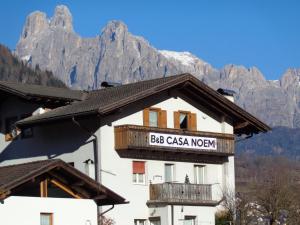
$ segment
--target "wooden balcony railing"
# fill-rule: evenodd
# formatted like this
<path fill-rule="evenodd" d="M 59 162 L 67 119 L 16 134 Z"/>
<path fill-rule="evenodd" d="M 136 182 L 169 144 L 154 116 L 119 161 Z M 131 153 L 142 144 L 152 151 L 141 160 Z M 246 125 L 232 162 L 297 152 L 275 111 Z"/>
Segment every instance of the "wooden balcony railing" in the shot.
<path fill-rule="evenodd" d="M 157 204 L 180 205 L 202 205 L 213 206 L 218 204 L 218 201 L 212 199 L 212 185 L 206 184 L 194 184 L 172 183 L 162 183 L 160 184 L 150 184 L 150 199 L 146 204 Z"/>
<path fill-rule="evenodd" d="M 149 153 L 146 158 L 153 159 L 159 159 L 155 152 L 159 152 L 163 160 L 167 157 L 167 159 L 171 160 L 175 160 L 180 159 L 179 161 L 197 161 L 194 156 L 196 155 L 216 156 L 217 159 L 234 154 L 234 137 L 232 134 L 216 133 L 209 132 L 191 131 L 183 130 L 179 129 L 161 128 L 130 125 L 115 126 L 115 148 L 122 157 L 132 157 L 130 151 L 135 154 L 136 158 L 142 158 L 146 151 Z M 149 140 L 150 133 L 163 134 L 180 135 L 184 137 L 192 136 L 194 137 L 215 138 L 216 142 L 216 148 L 214 149 L 197 148 L 174 147 L 158 145 L 150 145 Z M 189 154 L 193 156 L 188 157 L 184 160 L 183 154 Z M 172 153 L 177 153 L 177 159 L 176 159 L 174 154 L 172 159 L 170 157 Z M 166 157 L 163 157 L 164 153 Z"/>

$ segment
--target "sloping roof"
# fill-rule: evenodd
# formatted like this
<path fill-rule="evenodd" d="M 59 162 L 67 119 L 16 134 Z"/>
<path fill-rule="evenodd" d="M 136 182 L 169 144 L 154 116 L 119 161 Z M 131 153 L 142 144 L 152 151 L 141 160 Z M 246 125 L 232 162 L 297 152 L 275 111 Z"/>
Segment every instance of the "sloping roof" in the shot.
<path fill-rule="evenodd" d="M 13 82 L 5 81 L 0 81 L 0 90 L 6 92 L 28 99 L 31 98 L 46 98 L 64 100 L 82 100 L 82 99 L 84 92 L 82 91 L 75 90 L 71 90 L 67 88 L 60 88 L 44 86 L 40 85 L 26 84 Z"/>
<path fill-rule="evenodd" d="M 17 122 L 16 125 L 19 127 L 29 126 L 34 124 L 69 118 L 77 116 L 96 114 L 105 115 L 117 109 L 163 91 L 174 89 L 178 89 L 179 91 L 204 104 L 208 107 L 212 107 L 222 113 L 234 119 L 235 123 L 234 126 L 238 125 L 244 129 L 236 129 L 236 133 L 240 134 L 244 132 L 247 126 L 247 133 L 267 132 L 271 128 L 238 106 L 227 99 L 219 93 L 206 85 L 190 74 L 183 74 L 179 75 L 155 79 L 128 84 L 115 87 L 107 88 L 89 92 L 88 96 L 84 101 L 76 102 L 66 106 L 60 107 L 46 113 L 29 117 Z"/>
<path fill-rule="evenodd" d="M 75 182 L 80 183 L 80 188 L 81 189 L 77 190 L 75 185 L 65 184 L 70 187 L 79 192 L 83 189 L 85 194 L 89 194 L 89 198 L 94 200 L 99 205 L 118 204 L 122 204 L 126 203 L 124 198 L 120 196 L 104 186 L 98 183 L 94 180 L 89 177 L 78 170 L 59 159 L 55 159 L 53 160 L 45 160 L 26 163 L 7 166 L 0 167 L 0 200 L 3 200 L 11 194 L 13 194 L 13 190 L 21 186 L 27 182 L 35 179 L 46 174 L 52 176 L 56 173 L 55 178 Z"/>

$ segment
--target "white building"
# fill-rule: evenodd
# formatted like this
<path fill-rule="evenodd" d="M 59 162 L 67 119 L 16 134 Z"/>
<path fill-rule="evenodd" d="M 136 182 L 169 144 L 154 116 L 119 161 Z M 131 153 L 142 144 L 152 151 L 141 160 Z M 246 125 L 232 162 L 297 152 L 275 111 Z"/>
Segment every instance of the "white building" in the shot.
<path fill-rule="evenodd" d="M 77 225 L 97 225 L 98 217 L 97 205 L 115 204 L 124 203 L 124 199 L 103 186 L 99 184 L 92 179 L 61 160 L 46 160 L 8 166 L 0 167 L 0 224 L 13 225 L 19 224 L 26 225 L 64 225 L 68 224 Z"/>
<path fill-rule="evenodd" d="M 203 225 L 215 223 L 215 214 L 222 198 L 222 192 L 229 189 L 234 192 L 234 143 L 235 135 L 246 135 L 268 131 L 269 127 L 233 103 L 232 96 L 225 96 L 213 90 L 189 74 L 174 76 L 103 89 L 90 92 L 60 93 L 59 98 L 69 96 L 69 100 L 47 105 L 47 112 L 31 116 L 21 120 L 17 119 L 16 125 L 22 132 L 12 141 L 3 143 L 4 148 L 0 155 L 0 163 L 4 165 L 32 160 L 39 160 L 47 158 L 59 158 L 67 162 L 74 163 L 75 167 L 125 197 L 131 203 L 124 205 L 119 205 L 105 214 L 112 218 L 119 225 L 127 224 L 144 225 L 156 224 L 169 225 Z M 28 87 L 31 98 L 26 100 L 26 109 L 23 113 L 31 114 L 35 110 L 58 96 L 50 96 L 44 89 L 40 103 L 35 100 L 37 93 Z M 7 111 L 4 101 L 1 108 L 4 124 Z M 26 132 L 34 134 L 28 138 L 17 138 Z M 19 103 L 11 111 L 20 112 Z M 107 207 L 102 207 L 101 212 L 107 211 Z M 23 149 L 16 154 L 15 148 Z M 4 137 L 8 133 L 2 132 Z"/>

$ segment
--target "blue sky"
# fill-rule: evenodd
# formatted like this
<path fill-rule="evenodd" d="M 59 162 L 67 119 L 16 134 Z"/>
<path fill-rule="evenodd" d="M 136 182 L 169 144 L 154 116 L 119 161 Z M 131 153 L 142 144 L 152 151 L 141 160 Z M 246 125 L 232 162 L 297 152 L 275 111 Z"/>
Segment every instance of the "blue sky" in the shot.
<path fill-rule="evenodd" d="M 68 6 L 73 16 L 75 31 L 85 38 L 97 35 L 109 20 L 115 19 L 124 21 L 128 26 L 130 32 L 145 37 L 155 48 L 179 51 L 189 51 L 218 68 L 222 67 L 227 64 L 245 65 L 246 67 L 257 66 L 268 79 L 278 79 L 287 68 L 292 67 L 300 68 L 300 1 L 294 0 L 211 0 L 180 0 L 108 0 L 104 1 L 100 0 L 68 0 L 64 1 L 48 0 L 8 0 L 0 2 L 0 43 L 7 45 L 10 49 L 14 49 L 20 35 L 26 16 L 31 12 L 37 10 L 46 12 L 49 17 L 53 15 L 55 5 L 64 4 Z"/>

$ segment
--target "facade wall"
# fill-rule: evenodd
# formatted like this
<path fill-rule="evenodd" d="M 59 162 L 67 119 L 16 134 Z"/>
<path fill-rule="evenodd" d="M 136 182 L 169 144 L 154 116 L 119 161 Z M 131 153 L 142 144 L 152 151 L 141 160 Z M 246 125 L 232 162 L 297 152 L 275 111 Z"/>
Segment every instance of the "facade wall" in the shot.
<path fill-rule="evenodd" d="M 10 225 L 22 224 L 23 225 L 40 225 L 40 213 L 52 213 L 53 217 L 53 225 L 97 225 L 97 206 L 93 200 L 73 199 L 52 198 L 22 197 L 12 196 L 4 200 L 4 203 L 0 204 L 0 212 L 1 224 Z"/>
<path fill-rule="evenodd" d="M 128 124 L 139 125 L 143 125 L 143 112 L 139 111 L 129 116 L 120 119 L 112 123 L 111 126 L 102 126 L 99 132 L 100 137 L 101 161 L 101 179 L 104 185 L 121 194 L 130 201 L 130 204 L 123 206 L 118 206 L 112 211 L 107 214 L 116 221 L 116 224 L 133 224 L 134 219 L 148 219 L 151 215 L 145 203 L 149 200 L 149 183 L 163 183 L 165 179 L 164 174 L 164 168 L 165 164 L 174 164 L 175 171 L 175 178 L 174 182 L 179 183 L 184 183 L 186 174 L 188 175 L 190 182 L 194 184 L 194 166 L 198 163 L 177 162 L 169 161 L 147 160 L 136 160 L 146 162 L 146 180 L 145 184 L 134 184 L 132 181 L 132 163 L 135 159 L 120 158 L 114 148 L 114 126 Z M 174 124 L 173 112 L 179 110 L 190 111 L 197 114 L 197 130 L 204 131 L 233 134 L 233 130 L 232 126 L 226 123 L 222 123 L 215 120 L 183 100 L 179 98 L 172 98 L 152 106 L 167 111 L 167 128 L 174 128 Z M 227 163 L 221 164 L 200 164 L 205 166 L 206 175 L 205 180 L 205 184 L 212 184 L 213 198 L 220 200 L 222 194 L 223 188 L 227 187 L 227 183 L 234 187 L 234 162 L 232 156 Z M 194 215 L 209 223 L 202 224 L 214 224 L 214 219 L 215 207 L 202 207 L 190 206 L 184 208 L 189 209 L 186 215 Z M 170 220 L 166 218 L 171 215 L 164 212 L 171 210 L 166 206 L 155 211 L 160 212 L 162 225 L 164 221 L 168 220 L 168 225 Z M 178 225 L 183 223 L 179 218 L 177 207 L 176 207 L 176 220 Z"/>
<path fill-rule="evenodd" d="M 146 203 L 149 199 L 149 183 L 164 183 L 164 165 L 167 163 L 174 164 L 175 168 L 175 182 L 183 183 L 187 174 L 192 184 L 194 181 L 194 167 L 195 163 L 175 162 L 152 160 L 137 160 L 146 162 L 146 180 L 145 184 L 133 184 L 132 179 L 132 162 L 135 159 L 120 158 L 114 147 L 114 126 L 128 124 L 139 125 L 143 125 L 143 112 L 139 111 L 133 113 L 125 111 L 120 114 L 117 119 L 111 119 L 112 123 L 108 122 L 99 129 L 100 125 L 92 119 L 85 121 L 80 121 L 80 123 L 93 132 L 98 137 L 99 145 L 99 150 L 98 154 L 100 167 L 100 179 L 101 183 L 127 199 L 131 204 L 120 205 L 116 205 L 113 210 L 106 214 L 116 221 L 116 225 L 129 224 L 133 224 L 135 219 L 147 219 L 152 216 Z M 21 139 L 5 143 L 3 133 L 0 137 L 0 165 L 5 165 L 45 159 L 59 158 L 67 162 L 73 162 L 76 168 L 86 173 L 84 161 L 94 158 L 93 151 L 93 138 L 70 121 L 61 123 L 55 123 L 48 125 L 34 127 L 34 134 L 33 138 L 21 140 Z M 171 98 L 152 106 L 167 110 L 167 128 L 173 128 L 173 112 L 179 110 L 190 111 L 197 114 L 197 130 L 204 131 L 233 134 L 233 130 L 232 126 L 225 122 L 220 122 L 186 102 L 179 98 Z M 220 164 L 204 164 L 206 173 L 205 183 L 209 184 L 213 184 L 213 198 L 218 200 L 223 189 L 229 185 L 234 188 L 234 161 L 233 157 L 229 157 L 228 163 Z M 191 210 L 186 213 L 198 215 L 197 218 L 209 215 L 211 224 L 213 224 L 214 220 L 215 207 L 194 207 L 190 206 L 184 208 Z M 161 213 L 161 224 L 165 225 L 164 221 L 170 221 L 170 206 L 158 207 L 156 211 Z M 24 107 L 17 104 L 9 104 L 18 111 Z M 9 115 L 13 112 L 2 104 L 2 109 Z M 108 209 L 108 207 L 102 207 L 102 211 Z M 176 221 L 181 221 L 177 217 Z M 5 113 L 0 115 L 4 117 Z"/>

